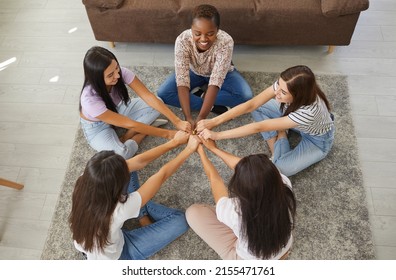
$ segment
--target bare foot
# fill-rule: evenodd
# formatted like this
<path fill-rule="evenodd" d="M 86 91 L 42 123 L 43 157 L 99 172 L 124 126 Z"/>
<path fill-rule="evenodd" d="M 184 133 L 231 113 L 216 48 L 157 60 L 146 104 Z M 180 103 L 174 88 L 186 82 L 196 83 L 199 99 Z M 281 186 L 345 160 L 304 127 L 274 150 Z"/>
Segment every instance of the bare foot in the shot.
<path fill-rule="evenodd" d="M 149 216 L 145 215 L 146 216 L 141 217 L 139 220 L 140 225 L 143 227 L 149 225 L 153 223 L 151 220 Z"/>

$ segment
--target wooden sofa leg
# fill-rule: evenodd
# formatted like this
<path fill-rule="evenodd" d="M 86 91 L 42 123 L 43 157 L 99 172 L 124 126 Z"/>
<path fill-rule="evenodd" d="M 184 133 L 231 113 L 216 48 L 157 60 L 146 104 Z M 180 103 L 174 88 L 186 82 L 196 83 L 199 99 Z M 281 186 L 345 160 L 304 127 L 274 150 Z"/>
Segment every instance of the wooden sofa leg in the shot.
<path fill-rule="evenodd" d="M 115 48 L 115 42 L 111 41 L 112 42 L 109 42 L 111 48 Z"/>
<path fill-rule="evenodd" d="M 334 45 L 330 45 L 329 44 L 327 53 L 330 54 L 334 51 L 335 47 Z"/>
<path fill-rule="evenodd" d="M 0 185 L 6 186 L 12 188 L 20 190 L 20 189 L 24 188 L 24 185 L 16 183 L 17 182 L 10 181 L 3 178 L 0 178 Z"/>

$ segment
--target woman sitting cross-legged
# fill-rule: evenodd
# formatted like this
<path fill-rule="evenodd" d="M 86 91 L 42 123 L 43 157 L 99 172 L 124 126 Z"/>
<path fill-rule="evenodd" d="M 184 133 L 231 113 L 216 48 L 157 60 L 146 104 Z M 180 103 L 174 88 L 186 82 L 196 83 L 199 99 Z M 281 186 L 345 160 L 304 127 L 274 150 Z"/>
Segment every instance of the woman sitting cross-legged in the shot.
<path fill-rule="evenodd" d="M 88 259 L 146 259 L 157 252 L 184 233 L 188 228 L 184 214 L 181 210 L 172 209 L 156 203 L 150 200 L 158 191 L 163 184 L 183 163 L 190 155 L 195 152 L 200 141 L 197 136 L 190 136 L 185 132 L 178 131 L 172 140 L 168 142 L 134 157 L 126 161 L 120 156 L 111 151 L 103 151 L 98 153 L 89 160 L 83 173 L 76 182 L 72 198 L 72 209 L 69 217 L 69 221 L 74 241 L 75 247 L 86 255 Z M 188 141 L 188 145 L 175 158 L 164 165 L 157 173 L 153 175 L 140 187 L 136 171 L 142 168 L 152 161 L 168 151 Z M 122 228 L 125 221 L 132 218 L 138 218 L 142 227 L 130 231 Z"/>
<path fill-rule="evenodd" d="M 175 73 L 171 74 L 161 86 L 158 90 L 158 95 L 166 104 L 181 108 L 184 115 L 185 119 L 191 123 L 193 129 L 198 121 L 206 118 L 210 112 L 217 114 L 221 114 L 227 111 L 229 107 L 234 107 L 252 98 L 252 92 L 250 86 L 240 73 L 235 67 L 232 61 L 234 42 L 231 36 L 220 28 L 220 15 L 217 9 L 211 5 L 203 4 L 195 7 L 192 12 L 192 19 L 190 28 L 182 32 L 177 38 L 175 42 Z M 193 119 L 192 111 L 200 111 L 195 119 Z"/>
<path fill-rule="evenodd" d="M 194 204 L 186 210 L 186 218 L 191 228 L 223 259 L 282 259 L 286 258 L 291 247 L 293 239 L 292 235 L 293 223 L 296 211 L 296 203 L 289 179 L 280 173 L 274 164 L 263 154 L 250 155 L 241 159 L 218 148 L 212 140 L 203 141 L 207 148 L 222 159 L 234 172 L 227 189 L 218 172 L 206 155 L 202 144 L 197 148 L 206 174 L 210 182 L 212 192 L 216 205 L 215 207 L 208 205 Z"/>
<path fill-rule="evenodd" d="M 146 135 L 149 135 L 171 139 L 177 131 L 173 130 L 163 129 L 157 127 L 168 123 L 163 119 L 157 119 L 161 113 L 171 121 L 178 130 L 191 132 L 191 125 L 187 121 L 183 121 L 174 114 L 157 96 L 150 92 L 134 73 L 127 68 L 120 66 L 115 54 L 104 48 L 96 46 L 88 50 L 83 60 L 84 74 L 84 81 L 80 99 L 80 120 L 82 129 L 89 145 L 97 151 L 111 150 L 127 159 L 132 157 L 138 151 L 138 145 Z M 140 98 L 129 98 L 126 83 L 137 94 Z M 118 127 L 126 129 L 126 133 L 119 138 L 113 127 Z"/>
<path fill-rule="evenodd" d="M 204 139 L 216 140 L 242 137 L 260 132 L 267 143 L 272 154 L 272 160 L 284 175 L 291 176 L 325 158 L 333 146 L 335 129 L 333 116 L 330 111 L 330 105 L 324 93 L 317 84 L 314 73 L 307 66 L 299 65 L 287 69 L 281 73 L 279 78 L 275 83 L 247 102 L 235 107 L 223 114 L 212 119 L 199 120 L 197 130 Z M 216 132 L 210 130 L 218 125 L 251 111 L 255 122 L 229 130 Z M 289 143 L 287 133 L 288 128 L 300 134 L 301 138 L 297 146 L 292 149 Z"/>

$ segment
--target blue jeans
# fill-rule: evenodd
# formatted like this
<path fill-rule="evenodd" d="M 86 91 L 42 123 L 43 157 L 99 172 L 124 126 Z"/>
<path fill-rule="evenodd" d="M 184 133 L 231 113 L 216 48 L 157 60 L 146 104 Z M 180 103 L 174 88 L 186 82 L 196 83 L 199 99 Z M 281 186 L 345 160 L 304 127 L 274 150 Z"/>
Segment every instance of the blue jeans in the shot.
<path fill-rule="evenodd" d="M 188 230 L 188 226 L 185 215 L 182 211 L 166 207 L 150 201 L 142 207 L 138 219 L 144 215 L 148 215 L 155 221 L 153 224 L 132 230 L 128 230 L 122 229 L 125 242 L 120 258 L 120 260 L 140 260 L 148 258 L 169 244 Z M 130 182 L 128 188 L 128 193 L 134 192 L 140 187 L 137 172 L 132 172 Z"/>
<path fill-rule="evenodd" d="M 80 118 L 81 127 L 90 146 L 97 151 L 111 150 L 127 159 L 132 157 L 138 151 L 138 145 L 134 140 L 130 139 L 122 143 L 113 127 L 113 126 L 101 121 L 93 122 Z M 160 113 L 148 105 L 140 98 L 132 98 L 126 106 L 122 101 L 117 107 L 117 112 L 128 117 L 133 120 L 146 124 L 150 124 L 156 120 L 160 114 Z"/>
<path fill-rule="evenodd" d="M 326 157 L 326 156 L 330 151 L 334 141 L 335 128 L 333 126 L 331 130 L 322 135 L 310 135 L 302 132 L 296 129 L 291 129 L 300 134 L 301 139 L 297 146 L 293 149 L 291 149 L 288 138 L 282 138 L 276 141 L 274 145 L 273 163 L 277 166 L 281 173 L 287 176 L 293 175 L 321 160 Z M 257 123 L 258 122 L 268 119 L 272 119 L 282 117 L 282 114 L 280 110 L 280 104 L 276 100 L 272 99 L 251 113 L 253 118 Z M 277 136 L 277 131 L 270 131 L 261 133 L 264 139 L 267 140 Z"/>
<path fill-rule="evenodd" d="M 236 69 L 235 70 L 227 73 L 222 86 L 218 92 L 214 105 L 221 105 L 229 107 L 234 107 L 251 99 L 253 95 L 250 87 L 246 81 Z M 157 92 L 157 94 L 166 104 L 181 108 L 181 106 L 179 101 L 175 73 L 172 73 L 160 87 Z M 190 90 L 196 87 L 200 87 L 209 83 L 210 78 L 197 75 L 190 70 Z M 202 98 L 192 94 L 190 94 L 190 106 L 191 110 L 200 110 L 202 106 L 203 102 Z"/>

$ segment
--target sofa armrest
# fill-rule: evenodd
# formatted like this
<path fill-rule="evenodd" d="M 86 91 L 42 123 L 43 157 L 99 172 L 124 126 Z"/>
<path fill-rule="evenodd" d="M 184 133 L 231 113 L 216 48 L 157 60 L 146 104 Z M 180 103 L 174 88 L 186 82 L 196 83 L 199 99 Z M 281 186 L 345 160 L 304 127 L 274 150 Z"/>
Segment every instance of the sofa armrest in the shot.
<path fill-rule="evenodd" d="M 118 8 L 123 4 L 124 0 L 82 0 L 83 4 L 87 7 L 91 7 L 109 9 L 116 9 Z"/>
<path fill-rule="evenodd" d="M 368 9 L 369 5 L 369 0 L 320 0 L 321 2 L 321 7 L 323 15 L 327 17 L 335 17 L 340 16 L 357 13 Z"/>

